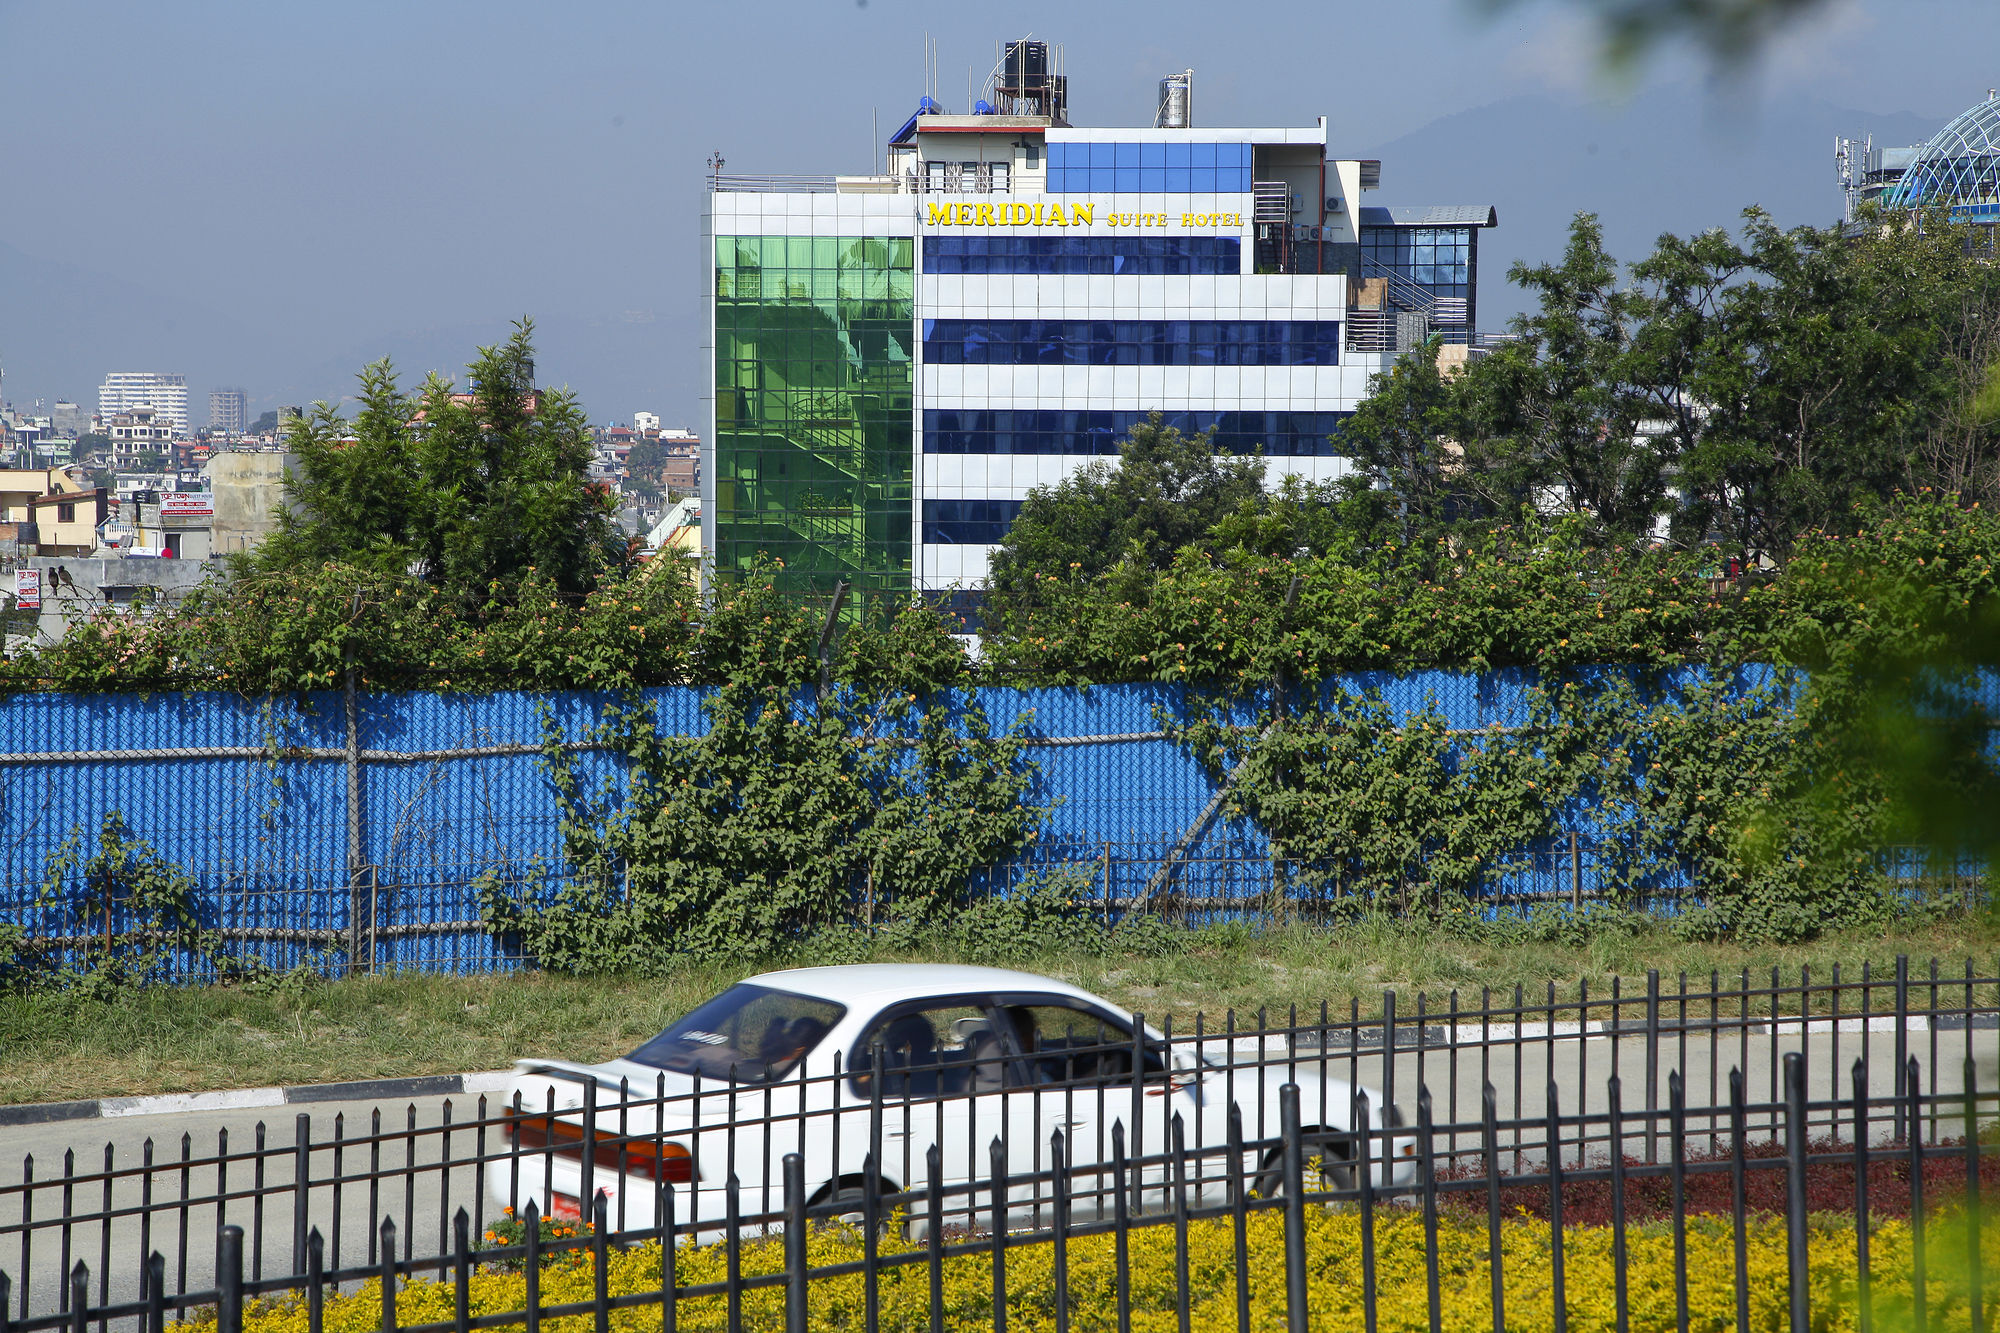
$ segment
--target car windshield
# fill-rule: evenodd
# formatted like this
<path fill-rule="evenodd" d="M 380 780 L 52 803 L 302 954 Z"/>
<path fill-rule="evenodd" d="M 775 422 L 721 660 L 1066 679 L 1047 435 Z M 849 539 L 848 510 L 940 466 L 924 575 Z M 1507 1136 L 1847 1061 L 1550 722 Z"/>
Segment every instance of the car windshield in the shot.
<path fill-rule="evenodd" d="M 735 1078 L 741 1082 L 769 1082 L 784 1078 L 812 1050 L 846 1011 L 839 1004 L 745 983 L 736 986 L 700 1006 L 629 1055 L 628 1060 L 664 1070 L 721 1079 Z"/>

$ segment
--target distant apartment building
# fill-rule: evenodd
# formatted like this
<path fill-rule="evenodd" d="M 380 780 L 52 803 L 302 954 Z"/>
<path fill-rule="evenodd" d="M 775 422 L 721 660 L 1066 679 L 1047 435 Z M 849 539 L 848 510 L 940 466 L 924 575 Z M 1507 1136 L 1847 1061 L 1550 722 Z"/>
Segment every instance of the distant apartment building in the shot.
<path fill-rule="evenodd" d="M 55 434 L 73 439 L 90 431 L 92 423 L 91 414 L 77 404 L 64 400 L 58 400 L 51 410 L 50 421 Z"/>
<path fill-rule="evenodd" d="M 99 416 L 108 421 L 115 415 L 143 407 L 150 408 L 177 433 L 186 434 L 189 429 L 188 392 L 184 375 L 149 372 L 111 372 L 99 388 Z"/>
<path fill-rule="evenodd" d="M 144 455 L 154 454 L 165 456 L 171 451 L 176 429 L 161 411 L 151 406 L 138 406 L 128 410 L 109 415 L 105 420 L 105 432 L 112 440 L 112 459 L 115 465 L 125 465 Z"/>
<path fill-rule="evenodd" d="M 210 391 L 208 426 L 211 432 L 220 432 L 240 436 L 246 429 L 249 421 L 247 392 L 240 388 L 221 388 Z"/>

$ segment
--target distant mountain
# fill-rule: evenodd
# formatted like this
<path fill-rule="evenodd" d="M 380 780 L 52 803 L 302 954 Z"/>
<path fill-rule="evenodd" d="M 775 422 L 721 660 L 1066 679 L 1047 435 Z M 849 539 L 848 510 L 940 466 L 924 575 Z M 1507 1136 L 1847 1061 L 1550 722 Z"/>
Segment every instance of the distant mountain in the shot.
<path fill-rule="evenodd" d="M 1505 280 L 1515 259 L 1536 263 L 1559 258 L 1573 214 L 1592 210 L 1603 220 L 1608 249 L 1624 264 L 1644 258 L 1662 232 L 1692 233 L 1718 225 L 1736 229 L 1745 206 L 1760 205 L 1782 225 L 1827 224 L 1839 218 L 1842 205 L 1832 153 L 1834 137 L 1872 134 L 1879 145 L 1922 143 L 1942 123 L 1908 114 L 1878 115 L 1809 99 L 1739 107 L 1691 86 L 1652 90 L 1622 104 L 1579 104 L 1551 96 L 1522 96 L 1449 116 L 1360 154 L 1383 161 L 1383 186 L 1365 202 L 1389 204 L 1493 204 L 1500 224 L 1480 241 L 1480 325 L 1495 331 L 1521 306 L 1521 293 Z"/>

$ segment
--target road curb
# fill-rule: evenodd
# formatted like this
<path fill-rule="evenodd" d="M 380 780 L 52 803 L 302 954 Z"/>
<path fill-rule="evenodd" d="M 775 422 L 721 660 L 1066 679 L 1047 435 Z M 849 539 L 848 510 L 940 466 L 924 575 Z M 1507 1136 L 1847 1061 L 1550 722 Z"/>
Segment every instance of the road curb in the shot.
<path fill-rule="evenodd" d="M 459 1074 L 129 1097 L 120 1097 L 0 1106 L 0 1128 L 80 1120 L 206 1111 L 246 1109 L 339 1101 L 484 1094 L 504 1089 L 513 1071 L 503 1070 Z"/>

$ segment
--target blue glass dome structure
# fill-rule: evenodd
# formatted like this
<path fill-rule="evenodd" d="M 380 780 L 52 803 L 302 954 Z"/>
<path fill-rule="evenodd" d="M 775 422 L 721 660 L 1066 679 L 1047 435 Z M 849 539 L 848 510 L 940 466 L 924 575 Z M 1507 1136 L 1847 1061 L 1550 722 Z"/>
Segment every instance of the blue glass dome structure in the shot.
<path fill-rule="evenodd" d="M 1959 114 L 1923 145 L 1893 191 L 1893 203 L 1908 207 L 1932 204 L 1948 205 L 1956 221 L 2000 222 L 2000 98 L 1991 97 Z"/>

